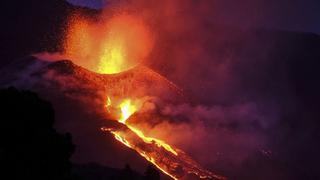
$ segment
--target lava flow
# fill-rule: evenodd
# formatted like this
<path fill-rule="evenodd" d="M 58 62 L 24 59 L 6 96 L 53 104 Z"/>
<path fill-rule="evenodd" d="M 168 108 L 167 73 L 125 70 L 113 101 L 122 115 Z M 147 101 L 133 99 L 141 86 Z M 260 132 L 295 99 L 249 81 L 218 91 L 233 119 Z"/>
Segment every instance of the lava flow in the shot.
<path fill-rule="evenodd" d="M 209 171 L 204 169 L 183 151 L 177 148 L 175 148 L 163 141 L 155 138 L 145 136 L 143 132 L 127 122 L 130 119 L 131 115 L 138 111 L 138 106 L 133 103 L 131 99 L 124 99 L 117 107 L 121 112 L 118 121 L 119 122 L 124 125 L 124 127 L 118 128 L 101 128 L 102 131 L 106 131 L 112 133 L 116 139 L 128 147 L 134 150 L 147 160 L 153 164 L 164 173 L 174 179 L 184 179 L 190 175 L 194 175 L 201 179 L 226 179 L 226 178 L 215 174 Z M 108 112 L 112 112 L 111 108 L 113 108 L 111 99 L 108 97 L 106 105 Z"/>

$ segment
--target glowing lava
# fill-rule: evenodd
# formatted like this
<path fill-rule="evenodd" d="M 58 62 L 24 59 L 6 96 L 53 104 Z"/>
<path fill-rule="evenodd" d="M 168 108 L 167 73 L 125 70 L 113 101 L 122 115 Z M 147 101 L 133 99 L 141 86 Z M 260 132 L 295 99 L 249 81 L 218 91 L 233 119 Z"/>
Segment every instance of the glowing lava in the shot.
<path fill-rule="evenodd" d="M 134 113 L 137 111 L 137 107 L 132 104 L 130 99 L 127 99 L 125 100 L 121 103 L 119 107 L 120 107 L 121 111 L 121 118 L 120 116 L 119 122 L 125 124 L 126 120 Z M 108 99 L 110 100 L 109 96 Z"/>
<path fill-rule="evenodd" d="M 116 139 L 128 147 L 134 150 L 147 160 L 153 164 L 160 170 L 172 178 L 176 180 L 177 179 L 184 178 L 188 175 L 193 174 L 197 176 L 201 179 L 217 179 L 221 180 L 225 178 L 204 169 L 181 150 L 173 147 L 161 140 L 154 138 L 150 137 L 146 137 L 143 132 L 136 128 L 131 125 L 127 122 L 128 118 L 133 114 L 139 109 L 139 105 L 134 103 L 135 102 L 129 99 L 124 99 L 126 100 L 121 101 L 117 107 L 121 110 L 120 119 L 117 121 L 125 125 L 126 129 L 120 128 L 101 128 L 102 131 L 106 131 L 112 133 Z M 108 112 L 112 111 L 108 109 L 113 107 L 111 99 L 108 96 L 106 105 Z"/>
<path fill-rule="evenodd" d="M 121 109 L 121 113 L 120 117 L 118 121 L 123 124 L 124 124 L 138 136 L 146 143 L 152 144 L 153 143 L 157 145 L 159 147 L 161 147 L 174 154 L 174 155 L 178 155 L 178 153 L 169 145 L 163 141 L 155 138 L 150 137 L 146 137 L 143 133 L 143 132 L 136 128 L 135 128 L 127 123 L 126 122 L 129 117 L 137 111 L 137 106 L 133 104 L 131 100 L 129 99 L 125 99 L 120 103 L 119 108 Z M 110 100 L 109 96 L 108 98 L 108 102 Z"/>
<path fill-rule="evenodd" d="M 105 17 L 102 15 L 97 19 L 88 18 L 78 14 L 73 15 L 69 23 L 64 44 L 65 55 L 77 64 L 95 72 L 106 74 L 112 74 L 121 72 L 133 67 L 145 59 L 152 49 L 153 43 L 153 38 L 146 25 L 141 18 L 123 13 L 119 15 L 111 17 Z"/>

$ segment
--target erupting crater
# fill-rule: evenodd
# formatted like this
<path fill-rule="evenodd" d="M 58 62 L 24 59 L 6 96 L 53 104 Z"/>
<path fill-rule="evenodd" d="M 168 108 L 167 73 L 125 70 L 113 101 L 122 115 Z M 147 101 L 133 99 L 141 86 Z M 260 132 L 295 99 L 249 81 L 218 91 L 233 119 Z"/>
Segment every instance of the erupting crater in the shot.
<path fill-rule="evenodd" d="M 151 51 L 153 46 L 153 37 L 147 26 L 140 17 L 135 16 L 124 13 L 110 17 L 102 17 L 97 19 L 91 18 L 87 18 L 78 14 L 73 15 L 66 31 L 66 38 L 64 44 L 64 53 L 68 59 L 72 59 L 75 63 L 92 71 L 103 74 L 112 74 L 121 72 L 130 69 L 143 61 Z"/>

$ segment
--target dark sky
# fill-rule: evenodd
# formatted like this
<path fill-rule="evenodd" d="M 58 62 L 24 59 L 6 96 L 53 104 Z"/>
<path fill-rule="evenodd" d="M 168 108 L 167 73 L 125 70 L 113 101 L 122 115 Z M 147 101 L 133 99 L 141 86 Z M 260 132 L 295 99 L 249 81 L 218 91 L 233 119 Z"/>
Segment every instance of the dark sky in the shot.
<path fill-rule="evenodd" d="M 288 30 L 299 31 L 314 32 L 320 34 L 320 0 L 240 0 L 214 0 L 217 2 L 214 10 L 216 11 L 221 20 L 222 18 L 224 23 L 239 26 L 239 25 L 260 27 L 273 28 Z M 104 0 L 67 0 L 76 4 L 97 8 L 102 7 Z"/>
<path fill-rule="evenodd" d="M 103 3 L 104 0 L 66 0 L 75 4 L 77 4 L 83 6 L 93 7 L 94 8 L 98 8 L 102 7 Z"/>

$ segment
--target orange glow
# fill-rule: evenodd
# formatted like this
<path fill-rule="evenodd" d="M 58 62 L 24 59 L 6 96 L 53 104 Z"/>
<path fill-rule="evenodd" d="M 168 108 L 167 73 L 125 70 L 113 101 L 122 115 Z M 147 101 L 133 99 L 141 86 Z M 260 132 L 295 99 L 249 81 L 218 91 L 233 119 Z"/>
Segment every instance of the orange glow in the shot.
<path fill-rule="evenodd" d="M 110 112 L 110 108 L 112 104 L 111 105 L 111 100 L 109 96 L 107 98 L 106 105 L 105 106 L 108 112 Z"/>
<path fill-rule="evenodd" d="M 106 74 L 112 74 L 121 72 L 133 67 L 145 59 L 152 49 L 153 43 L 153 39 L 146 25 L 141 18 L 127 14 L 122 14 L 110 18 L 100 17 L 99 20 L 95 20 L 83 17 L 80 15 L 74 15 L 69 23 L 64 44 L 65 55 L 77 64 L 95 72 Z"/>

